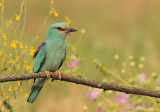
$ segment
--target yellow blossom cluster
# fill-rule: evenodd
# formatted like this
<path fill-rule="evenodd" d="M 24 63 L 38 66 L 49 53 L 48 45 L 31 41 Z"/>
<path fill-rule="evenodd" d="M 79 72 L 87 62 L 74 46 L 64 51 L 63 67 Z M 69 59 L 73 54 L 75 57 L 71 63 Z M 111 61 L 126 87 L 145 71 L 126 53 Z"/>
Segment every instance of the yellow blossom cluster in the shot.
<path fill-rule="evenodd" d="M 19 48 L 23 49 L 24 47 L 24 46 L 20 41 L 19 46 Z"/>
<path fill-rule="evenodd" d="M 29 58 L 33 58 L 29 55 L 33 55 L 33 54 L 35 50 L 33 47 L 34 46 L 27 46 L 25 45 L 21 42 L 17 40 L 10 40 L 10 38 L 8 32 L 1 32 L 0 42 L 2 42 L 2 44 L 0 47 L 0 56 L 1 60 L 0 69 L 0 74 L 1 76 L 10 75 L 17 75 L 23 73 L 31 73 L 32 71 L 33 65 L 30 63 L 34 61 L 28 61 Z M 6 100 L 12 103 L 9 104 L 13 107 L 15 104 L 16 100 L 12 100 L 13 95 L 13 93 L 15 98 L 17 95 L 22 97 L 23 98 L 29 97 L 28 96 L 28 92 L 26 91 L 30 89 L 24 90 L 23 88 L 22 91 L 23 92 L 19 92 L 23 86 L 22 87 L 22 82 L 18 81 L 20 82 L 17 82 L 17 86 L 14 82 L 13 84 L 7 83 L 7 85 L 3 84 L 2 83 L 0 91 L 1 93 L 1 97 L 3 97 L 4 101 Z M 6 26 L 8 26 L 12 24 L 12 21 L 7 21 Z M 32 82 L 32 80 L 26 82 L 29 84 L 33 83 Z M 23 56 L 25 56 L 27 59 L 24 60 Z M 18 21 L 18 18 L 17 19 Z"/>
<path fill-rule="evenodd" d="M 125 70 L 129 68 L 129 66 L 136 68 L 135 69 L 137 68 L 141 70 L 144 68 L 144 63 L 146 59 L 145 57 L 140 57 L 139 62 L 136 62 L 134 58 L 135 57 L 131 55 L 129 56 L 128 57 L 128 61 L 127 62 L 123 62 L 122 65 L 121 73 L 123 74 L 126 73 L 127 70 Z M 116 60 L 120 59 L 119 58 L 119 54 L 115 54 L 113 58 Z"/>
<path fill-rule="evenodd" d="M 8 20 L 6 23 L 6 26 L 8 27 L 14 22 L 12 20 Z M 20 15 L 16 14 L 15 19 L 15 21 L 19 21 L 20 19 Z"/>
<path fill-rule="evenodd" d="M 6 34 L 4 33 L 2 33 L 2 38 L 5 40 L 7 40 Z"/>
<path fill-rule="evenodd" d="M 11 92 L 12 91 L 12 87 L 10 86 L 9 85 L 8 92 Z"/>
<path fill-rule="evenodd" d="M 56 17 L 58 17 L 58 15 L 59 15 L 56 9 L 55 8 L 51 8 L 50 12 L 49 13 L 51 16 L 52 14 Z"/>
<path fill-rule="evenodd" d="M 30 51 L 30 55 L 33 56 L 35 51 L 36 50 L 32 47 L 34 46 L 31 46 Z"/>
<path fill-rule="evenodd" d="M 10 44 L 10 47 L 13 48 L 17 48 L 18 41 L 16 40 L 12 40 Z"/>
<path fill-rule="evenodd" d="M 2 7 L 2 2 L 0 2 L 0 7 Z"/>
<path fill-rule="evenodd" d="M 12 38 L 16 37 L 17 39 L 17 31 L 18 31 L 20 26 L 24 24 L 25 23 L 21 22 L 20 23 L 21 17 L 24 17 L 23 13 L 25 12 L 23 8 L 24 8 L 24 1 L 22 1 L 21 6 L 21 11 L 18 11 L 21 13 L 15 13 L 13 17 L 7 20 L 6 21 L 3 17 L 3 21 L 0 22 L 4 22 L 2 27 L 0 30 L 1 35 L 0 36 L 0 44 L 1 42 L 0 51 L 0 57 L 1 61 L 0 68 L 0 74 L 2 77 L 7 75 L 9 76 L 22 74 L 27 73 L 32 73 L 33 71 L 33 60 L 31 59 L 34 54 L 35 50 L 33 46 L 28 46 L 26 45 L 22 42 Z M 12 83 L 2 84 L 0 90 L 3 101 L 8 101 L 10 102 L 10 106 L 12 107 L 16 105 L 16 102 L 14 98 L 12 97 L 22 96 L 20 97 L 24 98 L 28 97 L 28 91 L 26 91 L 31 89 L 26 89 L 28 87 L 23 83 L 32 84 L 33 82 L 33 80 L 29 80 L 27 81 L 19 81 L 16 83 Z M 59 14 L 55 8 L 53 8 L 54 0 L 51 0 L 50 5 L 51 3 L 51 7 L 48 15 L 53 15 L 56 17 L 60 16 L 59 15 Z M 72 23 L 71 22 L 70 18 L 67 16 L 66 15 L 65 19 L 68 24 Z M 0 7 L 3 8 L 4 3 L 3 0 L 0 3 Z M 23 34 L 23 32 L 18 32 L 21 34 Z M 0 106 L 2 106 L 1 104 L 1 100 L 0 102 Z M 24 88 L 23 86 L 25 86 L 25 89 Z M 86 31 L 81 31 L 84 32 Z M 25 56 L 25 60 L 24 58 Z"/>
<path fill-rule="evenodd" d="M 27 60 L 24 60 L 24 66 L 25 70 L 30 71 L 28 72 L 32 73 L 32 68 L 34 68 L 29 65 Z"/>
<path fill-rule="evenodd" d="M 54 3 L 54 2 L 55 1 L 51 0 L 51 5 L 55 4 Z"/>
<path fill-rule="evenodd" d="M 19 21 L 20 19 L 20 15 L 17 14 L 15 18 L 16 21 Z"/>
<path fill-rule="evenodd" d="M 114 59 L 117 60 L 119 59 L 119 55 L 117 53 L 115 56 L 114 54 Z"/>
<path fill-rule="evenodd" d="M 69 25 L 71 23 L 71 19 L 67 16 L 65 16 L 65 20 Z"/>
<path fill-rule="evenodd" d="M 3 54 L 3 53 L 0 49 L 0 56 L 4 55 Z"/>
<path fill-rule="evenodd" d="M 8 20 L 6 23 L 6 26 L 9 26 L 13 23 L 12 20 Z"/>

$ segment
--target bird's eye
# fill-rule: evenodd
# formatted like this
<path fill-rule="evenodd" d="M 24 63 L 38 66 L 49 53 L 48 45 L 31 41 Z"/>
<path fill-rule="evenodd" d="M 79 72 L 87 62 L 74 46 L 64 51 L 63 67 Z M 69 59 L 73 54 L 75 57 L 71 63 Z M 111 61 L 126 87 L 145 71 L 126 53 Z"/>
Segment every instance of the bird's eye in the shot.
<path fill-rule="evenodd" d="M 57 27 L 57 29 L 62 31 L 64 30 L 60 27 Z"/>

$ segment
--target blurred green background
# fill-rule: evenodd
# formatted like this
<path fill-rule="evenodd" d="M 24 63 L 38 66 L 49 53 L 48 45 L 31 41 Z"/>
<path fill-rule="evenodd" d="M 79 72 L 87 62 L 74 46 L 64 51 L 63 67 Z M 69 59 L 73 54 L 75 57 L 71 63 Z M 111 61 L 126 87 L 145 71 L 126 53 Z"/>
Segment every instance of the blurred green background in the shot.
<path fill-rule="evenodd" d="M 97 57 L 105 63 L 105 64 L 109 65 L 112 63 L 108 62 L 114 53 L 118 53 L 123 58 L 129 55 L 133 55 L 137 57 L 140 56 L 145 56 L 148 61 L 148 65 L 153 69 L 158 70 L 159 66 L 159 44 L 159 36 L 160 14 L 159 1 L 157 0 L 152 1 L 148 0 L 133 0 L 135 1 L 121 0 L 114 1 L 110 0 L 92 1 L 79 0 L 81 1 L 67 0 L 68 1 L 63 0 L 55 1 L 54 7 L 58 10 L 59 14 L 58 18 L 51 17 L 43 29 L 43 30 L 37 43 L 37 45 L 43 40 L 49 28 L 52 23 L 60 22 L 64 21 L 64 16 L 66 15 L 70 17 L 72 21 L 71 26 L 72 26 L 78 29 L 84 28 L 86 30 L 86 34 L 84 35 L 80 45 L 78 49 L 85 52 L 86 57 L 90 56 L 93 57 Z M 50 0 L 45 1 L 33 0 L 35 1 L 27 0 L 27 10 L 25 34 L 24 41 L 31 42 L 33 38 L 41 26 L 44 20 L 48 13 L 50 5 Z M 20 2 L 19 0 L 15 0 L 12 2 L 6 0 L 6 6 L 4 15 L 7 19 L 12 16 L 16 13 L 19 12 Z M 74 41 L 80 32 L 76 32 L 69 41 Z"/>
<path fill-rule="evenodd" d="M 26 14 L 26 24 L 23 37 L 22 42 L 28 45 L 31 43 L 35 48 L 43 41 L 48 30 L 51 24 L 59 22 L 63 22 L 65 16 L 69 16 L 72 21 L 70 25 L 79 30 L 75 33 L 73 33 L 71 37 L 67 38 L 67 42 L 71 44 L 71 46 L 77 42 L 80 37 L 81 40 L 77 46 L 77 51 L 84 57 L 95 60 L 99 60 L 104 66 L 113 71 L 121 70 L 121 64 L 128 59 L 129 56 L 133 56 L 136 63 L 141 56 L 146 57 L 145 66 L 142 72 L 148 73 L 148 78 L 152 72 L 156 72 L 158 74 L 160 71 L 159 66 L 160 68 L 160 43 L 160 0 L 133 0 L 135 1 L 127 0 L 94 0 L 90 1 L 84 0 L 55 0 L 53 7 L 58 11 L 59 15 L 57 18 L 53 16 L 49 17 L 48 21 L 39 34 L 39 38 L 33 43 L 34 38 L 42 25 L 45 19 L 48 14 L 50 5 L 50 0 L 26 0 L 26 6 L 27 11 Z M 89 112 L 96 112 L 97 104 L 86 97 L 87 87 L 64 82 L 56 81 L 53 83 L 48 81 L 41 93 L 33 104 L 30 104 L 24 101 L 23 103 L 17 104 L 15 108 L 18 112 L 23 110 L 23 112 L 30 112 L 28 111 L 37 112 L 80 112 L 84 111 L 82 106 L 87 105 Z M 10 1 L 5 1 L 4 18 L 6 20 L 10 18 L 15 14 L 20 11 L 20 0 L 14 0 Z M 90 79 L 94 79 L 96 77 L 95 75 L 94 66 L 83 60 L 80 64 L 78 70 L 85 76 Z M 62 67 L 62 72 L 64 72 L 67 67 L 67 63 L 70 61 L 66 61 Z M 68 48 L 68 59 L 73 53 L 70 46 Z M 135 75 L 133 71 L 129 71 L 123 76 L 126 78 L 128 73 L 131 76 Z M 115 54 L 119 54 L 119 59 L 117 62 L 113 59 Z M 98 80 L 103 80 L 104 76 L 99 73 Z M 85 29 L 85 34 L 81 34 L 81 29 Z M 13 35 L 13 39 L 19 39 L 19 38 Z M 30 92 L 31 83 L 28 88 Z M 19 27 L 19 32 L 22 29 Z M 32 57 L 30 60 L 33 63 Z M 115 82 L 113 77 L 112 82 Z"/>

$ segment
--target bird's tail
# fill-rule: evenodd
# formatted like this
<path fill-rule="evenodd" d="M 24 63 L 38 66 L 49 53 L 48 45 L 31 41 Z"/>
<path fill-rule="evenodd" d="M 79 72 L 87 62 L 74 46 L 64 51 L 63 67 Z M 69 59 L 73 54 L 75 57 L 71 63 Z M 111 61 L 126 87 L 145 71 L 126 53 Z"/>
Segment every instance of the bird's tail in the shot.
<path fill-rule="evenodd" d="M 38 86 L 34 86 L 33 84 L 31 91 L 31 92 L 27 99 L 27 102 L 32 103 L 33 103 L 36 98 L 41 90 L 43 86 L 42 87 Z"/>

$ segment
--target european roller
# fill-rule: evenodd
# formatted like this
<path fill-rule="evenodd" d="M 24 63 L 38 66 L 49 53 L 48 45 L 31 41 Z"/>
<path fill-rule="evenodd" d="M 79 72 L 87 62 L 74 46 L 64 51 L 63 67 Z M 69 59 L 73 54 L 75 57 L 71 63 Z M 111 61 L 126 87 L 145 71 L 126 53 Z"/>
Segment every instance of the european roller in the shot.
<path fill-rule="evenodd" d="M 63 22 L 64 23 L 60 23 L 52 24 L 46 36 L 45 40 L 36 50 L 33 56 L 34 60 L 34 66 L 33 70 L 35 73 L 40 72 L 44 72 L 46 73 L 48 78 L 38 78 L 34 79 L 34 83 L 31 89 L 31 92 L 28 97 L 27 102 L 33 103 L 36 98 L 41 90 L 43 86 L 47 80 L 49 77 L 50 79 L 50 72 L 56 72 L 56 73 L 60 79 L 62 76 L 60 75 L 62 75 L 59 69 L 62 65 L 66 57 L 67 44 L 66 44 L 65 40 L 66 36 L 70 34 L 71 32 L 78 31 L 70 27 L 69 26 L 68 24 Z"/>

